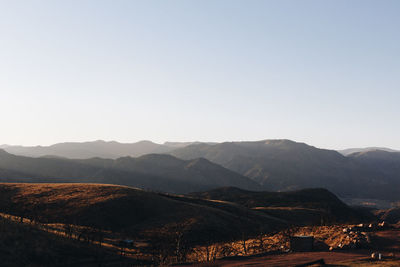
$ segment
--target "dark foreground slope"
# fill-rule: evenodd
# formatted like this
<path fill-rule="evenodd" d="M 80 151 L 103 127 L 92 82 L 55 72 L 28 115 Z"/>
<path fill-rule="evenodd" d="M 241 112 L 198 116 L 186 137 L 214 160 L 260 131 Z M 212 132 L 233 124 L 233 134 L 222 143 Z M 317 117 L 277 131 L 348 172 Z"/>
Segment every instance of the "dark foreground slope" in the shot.
<path fill-rule="evenodd" d="M 186 161 L 166 155 L 148 155 L 137 158 L 126 157 L 115 160 L 110 160 L 97 158 L 85 160 L 75 160 L 56 158 L 34 158 L 12 155 L 0 149 L 0 181 L 5 182 L 69 182 L 92 183 L 101 183 L 125 185 L 160 191 L 176 193 L 184 193 L 215 188 L 223 186 L 236 186 L 242 188 L 256 190 L 260 188 L 258 184 L 250 179 L 206 160 L 199 159 Z"/>
<path fill-rule="evenodd" d="M 260 229 L 267 232 L 286 227 L 286 222 L 256 211 L 250 211 L 242 206 L 230 203 L 225 203 L 152 193 L 137 189 L 126 187 L 106 185 L 72 184 L 0 184 L 0 212 L 37 220 L 42 222 L 61 223 L 68 223 L 109 230 L 121 233 L 127 233 L 131 236 L 145 236 L 150 233 L 178 225 L 186 225 L 191 241 L 200 243 L 215 240 L 228 240 L 240 237 L 241 233 L 251 234 Z"/>
<path fill-rule="evenodd" d="M 50 233 L 28 224 L 23 224 L 6 218 L 0 217 L 0 252 L 1 266 L 48 266 L 50 267 L 59 266 L 123 266 L 127 265 L 131 266 L 142 265 L 146 262 L 132 259 L 118 255 L 118 251 L 112 251 L 104 247 L 97 245 L 91 245 L 83 242 L 79 242 L 57 235 Z"/>
<path fill-rule="evenodd" d="M 246 207 L 266 212 L 268 214 L 288 221 L 294 224 L 308 224 L 352 222 L 368 221 L 374 219 L 371 215 L 352 208 L 348 206 L 340 200 L 332 193 L 325 189 L 305 189 L 297 191 L 283 192 L 253 192 L 230 187 L 228 188 L 221 188 L 205 192 L 191 193 L 190 196 L 206 199 L 222 200 L 237 203 Z"/>
<path fill-rule="evenodd" d="M 231 142 L 211 145 L 207 144 L 192 145 L 170 152 L 174 156 L 184 159 L 203 157 L 213 162 L 246 176 L 263 185 L 265 190 L 276 191 L 283 191 L 317 187 L 326 188 L 342 197 L 387 199 L 394 200 L 399 199 L 400 193 L 400 179 L 393 179 L 393 176 L 389 176 L 380 169 L 370 168 L 351 157 L 346 157 L 335 151 L 316 148 L 302 143 L 298 143 L 288 140 L 265 140 L 254 142 Z M 396 172 L 399 178 L 400 172 Z"/>

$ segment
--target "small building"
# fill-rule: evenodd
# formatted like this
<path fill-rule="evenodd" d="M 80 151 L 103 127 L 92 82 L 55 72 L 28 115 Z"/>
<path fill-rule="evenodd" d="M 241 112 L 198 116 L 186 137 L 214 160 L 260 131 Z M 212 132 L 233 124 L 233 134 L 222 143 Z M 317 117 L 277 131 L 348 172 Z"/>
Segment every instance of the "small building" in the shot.
<path fill-rule="evenodd" d="M 314 246 L 314 237 L 312 236 L 294 236 L 290 238 L 290 249 L 291 251 L 300 252 L 305 252 L 312 251 Z"/>

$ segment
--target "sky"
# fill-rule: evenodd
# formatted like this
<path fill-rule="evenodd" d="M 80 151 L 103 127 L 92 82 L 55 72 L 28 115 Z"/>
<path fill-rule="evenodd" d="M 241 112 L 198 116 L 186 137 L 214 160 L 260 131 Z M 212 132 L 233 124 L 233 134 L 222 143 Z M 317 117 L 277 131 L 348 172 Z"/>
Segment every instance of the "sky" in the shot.
<path fill-rule="evenodd" d="M 285 138 L 324 148 L 339 149 L 353 147 L 382 146 L 400 149 L 400 48 L 400 1 L 392 0 L 291 0 L 262 1 L 210 0 L 185 1 L 169 0 L 152 1 L 50 0 L 0 1 L 0 144 L 45 145 L 68 141 L 113 140 L 124 142 L 150 140 L 160 143 L 167 141 L 227 141 L 277 139 Z"/>

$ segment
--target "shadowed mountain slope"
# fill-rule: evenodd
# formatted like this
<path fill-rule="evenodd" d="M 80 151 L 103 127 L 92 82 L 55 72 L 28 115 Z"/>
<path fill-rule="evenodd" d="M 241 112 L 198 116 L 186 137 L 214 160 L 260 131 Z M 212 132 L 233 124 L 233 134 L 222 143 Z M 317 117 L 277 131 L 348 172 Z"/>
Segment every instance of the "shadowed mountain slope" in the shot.
<path fill-rule="evenodd" d="M 35 158 L 16 156 L 0 150 L 0 181 L 7 182 L 67 182 L 100 183 L 127 185 L 153 190 L 177 193 L 185 193 L 194 191 L 203 190 L 225 186 L 236 186 L 247 189 L 256 190 L 261 187 L 255 182 L 248 178 L 219 166 L 204 159 L 199 159 L 187 161 L 178 159 L 168 155 L 148 155 L 137 158 L 126 157 L 115 160 L 96 158 L 85 160 L 74 160 L 55 158 Z"/>
<path fill-rule="evenodd" d="M 194 184 L 201 186 L 217 188 L 215 187 L 228 186 L 234 184 L 239 187 L 255 190 L 260 190 L 260 185 L 248 178 L 220 166 L 202 158 L 185 161 L 169 155 L 157 154 L 149 154 L 137 158 L 125 157 L 114 160 L 100 159 L 99 158 L 77 161 L 80 163 L 91 166 L 96 166 L 119 171 L 144 173 L 159 177 L 163 177 L 178 182 L 185 182 L 189 181 Z"/>
<path fill-rule="evenodd" d="M 350 158 L 362 165 L 366 169 L 376 170 L 393 180 L 400 181 L 400 152 L 391 152 L 380 150 L 374 150 L 372 151 L 360 152 L 349 155 L 349 159 Z"/>
<path fill-rule="evenodd" d="M 266 190 L 274 191 L 283 190 L 295 190 L 303 188 L 318 187 L 326 188 L 341 196 L 355 197 L 386 198 L 397 199 L 400 195 L 400 188 L 393 188 L 394 184 L 399 184 L 398 180 L 391 179 L 378 170 L 368 168 L 349 157 L 345 157 L 336 151 L 316 148 L 308 145 L 287 140 L 266 140 L 254 142 L 232 142 L 213 145 L 206 144 L 192 145 L 170 152 L 174 156 L 184 159 L 203 157 L 209 160 L 248 177 L 263 185 Z"/>

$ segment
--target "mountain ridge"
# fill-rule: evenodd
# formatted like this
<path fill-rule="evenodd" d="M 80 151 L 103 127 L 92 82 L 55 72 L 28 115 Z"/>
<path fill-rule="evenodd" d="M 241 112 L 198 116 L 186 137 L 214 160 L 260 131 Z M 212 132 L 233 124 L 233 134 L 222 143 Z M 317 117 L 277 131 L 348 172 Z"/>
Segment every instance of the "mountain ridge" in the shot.
<path fill-rule="evenodd" d="M 225 186 L 250 186 L 249 189 L 256 190 L 283 191 L 314 187 L 321 187 L 326 188 L 343 198 L 378 199 L 393 201 L 398 201 L 400 196 L 400 167 L 396 156 L 398 152 L 382 152 L 378 150 L 362 151 L 345 156 L 337 151 L 318 148 L 307 144 L 286 139 L 265 139 L 257 141 L 246 141 L 215 143 L 189 142 L 167 142 L 162 145 L 153 143 L 149 141 L 142 141 L 131 144 L 124 144 L 113 141 L 109 142 L 99 140 L 92 142 L 83 143 L 87 145 L 86 150 L 81 147 L 81 143 L 63 143 L 56 146 L 72 150 L 75 155 L 80 151 L 70 145 L 80 146 L 87 157 L 81 156 L 70 161 L 63 156 L 47 154 L 37 158 L 36 164 L 46 160 L 58 165 L 63 170 L 64 175 L 58 179 L 66 179 L 77 176 L 72 172 L 71 163 L 84 165 L 79 168 L 81 177 L 85 175 L 85 182 L 96 181 L 103 182 L 111 180 L 115 183 L 135 185 L 149 189 L 184 192 L 203 189 L 196 186 L 208 184 L 210 187 Z M 32 173 L 27 169 L 14 169 L 18 174 L 10 173 L 10 177 L 20 177 L 24 181 L 38 179 L 38 174 Z M 56 174 L 54 170 L 44 176 L 41 181 L 46 181 Z M 231 177 L 232 179 L 221 178 L 220 183 L 206 177 Z M 186 163 L 162 155 L 171 155 L 182 160 L 193 161 Z M 249 181 L 241 185 L 240 179 L 244 181 L 244 177 L 249 178 L 255 184 L 251 185 Z M 0 164 L 4 176 L 9 166 Z M 225 175 L 221 175 L 221 169 L 211 164 L 223 166 Z M 93 146 L 102 148 L 91 152 Z M 190 177 L 185 179 L 173 179 L 177 177 Z M 26 178 L 26 174 L 32 174 L 32 178 Z M 194 159 L 205 158 L 208 162 Z M 262 189 L 256 188 L 256 184 L 260 185 Z M 149 165 L 145 160 L 154 162 Z M 235 181 L 232 185 L 226 181 Z M 164 183 L 167 179 L 171 184 Z M 383 158 L 377 158 L 378 153 Z M 189 181 L 196 181 L 196 185 L 192 183 Z M 33 161 L 29 167 L 33 168 Z M 152 185 L 149 181 L 156 181 Z M 109 151 L 109 146 L 114 147 Z M 134 179 L 136 184 L 131 184 Z M 97 177 L 93 177 L 94 172 Z"/>
<path fill-rule="evenodd" d="M 315 187 L 322 187 L 330 190 L 342 197 L 353 197 L 386 198 L 399 199 L 400 190 L 395 190 L 393 186 L 398 185 L 400 180 L 392 176 L 385 175 L 382 170 L 374 169 L 351 157 L 347 157 L 334 150 L 321 149 L 306 144 L 283 139 L 265 140 L 253 142 L 228 142 L 211 145 L 204 144 L 192 145 L 172 151 L 170 154 L 183 159 L 189 159 L 203 157 L 228 169 L 232 170 L 250 178 L 261 184 L 265 190 L 274 191 L 284 191 Z"/>
<path fill-rule="evenodd" d="M 135 157 L 151 153 L 164 153 L 172 150 L 179 146 L 177 144 L 173 145 L 158 144 L 148 140 L 144 140 L 133 143 L 120 143 L 115 141 L 111 141 L 95 140 L 97 141 L 81 142 L 67 142 L 59 143 L 48 146 L 17 146 L 3 145 L 1 148 L 12 154 L 23 156 L 35 157 L 52 156 L 56 156 L 74 159 L 82 159 L 95 157 L 110 158 L 114 159 L 125 156 L 135 156 Z"/>
<path fill-rule="evenodd" d="M 192 191 L 214 188 L 229 185 L 235 185 L 248 189 L 259 190 L 259 185 L 250 179 L 206 160 L 185 161 L 166 154 L 151 154 L 136 158 L 128 157 L 124 157 L 113 160 L 114 159 L 91 158 L 93 159 L 80 160 L 57 158 L 35 158 L 13 155 L 3 150 L 0 150 L 0 169 L 3 169 L 3 176 L 0 176 L 0 181 L 7 182 L 35 182 L 78 182 L 107 183 L 133 186 L 153 190 L 157 190 L 175 193 L 184 193 Z"/>

